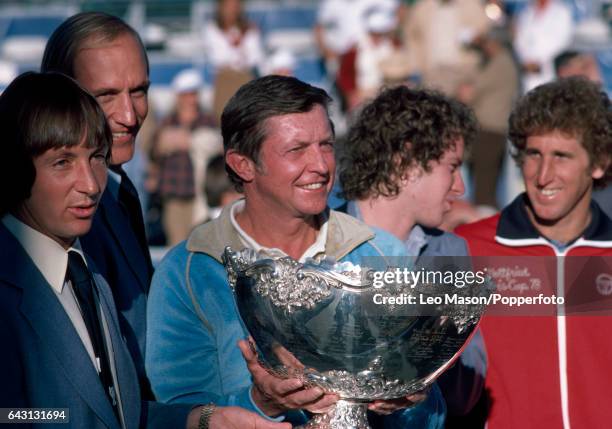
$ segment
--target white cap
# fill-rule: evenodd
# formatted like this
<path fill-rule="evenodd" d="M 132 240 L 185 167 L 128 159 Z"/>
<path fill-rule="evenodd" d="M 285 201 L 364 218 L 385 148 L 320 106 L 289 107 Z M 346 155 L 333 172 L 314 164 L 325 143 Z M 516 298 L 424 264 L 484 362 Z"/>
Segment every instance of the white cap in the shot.
<path fill-rule="evenodd" d="M 203 85 L 203 80 L 201 74 L 198 70 L 194 69 L 185 69 L 178 73 L 174 78 L 171 85 L 173 89 L 176 93 L 195 92 L 200 90 Z"/>
<path fill-rule="evenodd" d="M 387 33 L 395 30 L 396 26 L 396 19 L 395 15 L 391 11 L 384 9 L 376 9 L 367 15 L 366 20 L 366 27 L 369 32 L 378 33 Z"/>
<path fill-rule="evenodd" d="M 267 65 L 268 73 L 272 74 L 278 71 L 294 71 L 296 64 L 296 59 L 294 54 L 290 51 L 286 49 L 278 49 L 269 57 L 267 61 Z"/>
<path fill-rule="evenodd" d="M 8 86 L 11 82 L 18 74 L 18 66 L 14 63 L 0 60 L 0 86 Z"/>

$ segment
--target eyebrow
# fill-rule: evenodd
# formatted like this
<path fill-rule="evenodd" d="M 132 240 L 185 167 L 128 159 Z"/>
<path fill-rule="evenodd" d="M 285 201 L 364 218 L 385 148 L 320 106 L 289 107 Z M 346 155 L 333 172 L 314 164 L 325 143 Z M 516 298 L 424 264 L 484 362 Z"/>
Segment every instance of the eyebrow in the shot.
<path fill-rule="evenodd" d="M 145 81 L 139 85 L 135 86 L 137 87 L 131 88 L 129 90 L 130 92 L 134 91 L 143 90 L 148 90 L 151 84 L 152 83 L 148 80 Z"/>
<path fill-rule="evenodd" d="M 118 89 L 114 88 L 101 88 L 92 92 L 92 94 L 96 97 L 103 95 L 105 95 L 112 94 L 112 95 L 116 94 L 120 92 Z"/>
<path fill-rule="evenodd" d="M 574 155 L 574 152 L 570 151 L 558 150 L 554 150 L 553 153 L 555 155 L 572 156 Z"/>
<path fill-rule="evenodd" d="M 117 94 L 122 91 L 114 87 L 103 87 L 92 91 L 92 94 L 96 97 L 103 95 L 113 95 Z M 147 91 L 152 83 L 148 79 L 147 80 L 136 86 L 128 89 L 129 92 L 140 91 L 138 90 L 143 90 Z"/>
<path fill-rule="evenodd" d="M 58 148 L 52 148 L 40 155 L 46 157 L 49 162 L 51 162 L 58 158 L 75 158 L 76 156 L 67 146 L 63 146 Z"/>
<path fill-rule="evenodd" d="M 332 142 L 334 143 L 336 142 L 336 138 L 334 133 L 333 132 L 323 138 L 319 139 L 318 143 Z"/>

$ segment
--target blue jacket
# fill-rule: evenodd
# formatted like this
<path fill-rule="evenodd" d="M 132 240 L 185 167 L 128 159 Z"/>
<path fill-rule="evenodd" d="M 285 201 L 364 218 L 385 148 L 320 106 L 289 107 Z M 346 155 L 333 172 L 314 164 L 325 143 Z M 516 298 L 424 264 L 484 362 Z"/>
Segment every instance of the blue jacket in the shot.
<path fill-rule="evenodd" d="M 146 303 L 148 290 L 153 272 L 150 255 L 144 252 L 130 224 L 130 220 L 117 198 L 119 184 L 109 173 L 108 185 L 103 195 L 90 232 L 80 239 L 84 251 L 92 258 L 111 289 L 118 313 L 121 330 L 133 359 L 144 395 L 148 399 L 153 399 L 145 373 L 144 363 L 146 328 Z"/>
<path fill-rule="evenodd" d="M 107 398 L 89 355 L 64 309 L 41 273 L 13 235 L 0 222 L 0 340 L 2 347 L 0 354 L 0 403 L 2 407 L 16 407 L 69 408 L 69 424 L 47 425 L 43 427 L 102 429 L 106 428 L 119 429 L 120 425 Z M 132 429 L 141 427 L 160 428 L 176 427 L 178 421 L 184 426 L 191 406 L 176 406 L 142 401 L 136 371 L 119 329 L 117 314 L 109 288 L 100 274 L 94 271 L 93 276 L 100 292 L 101 307 L 107 321 L 112 346 L 126 427 Z M 93 267 L 93 262 L 88 260 L 89 267 Z"/>
<path fill-rule="evenodd" d="M 219 261 L 226 245 L 236 250 L 244 247 L 230 222 L 229 210 L 225 209 L 219 218 L 200 226 L 193 231 L 188 240 L 174 247 L 157 268 L 151 286 L 148 307 L 147 346 L 146 367 L 155 394 L 163 402 L 213 402 L 223 405 L 236 405 L 262 414 L 250 397 L 251 377 L 237 344 L 240 339 L 246 338 L 247 332 L 240 319 L 224 266 Z M 357 263 L 365 256 L 403 255 L 402 243 L 386 233 L 373 231 L 360 222 L 346 215 L 330 211 L 325 255 L 335 259 Z M 401 411 L 388 420 L 399 419 L 395 423 L 384 427 L 403 427 L 408 424 L 421 428 L 441 428 L 444 422 L 445 404 L 436 386 L 425 402 L 413 408 Z"/>

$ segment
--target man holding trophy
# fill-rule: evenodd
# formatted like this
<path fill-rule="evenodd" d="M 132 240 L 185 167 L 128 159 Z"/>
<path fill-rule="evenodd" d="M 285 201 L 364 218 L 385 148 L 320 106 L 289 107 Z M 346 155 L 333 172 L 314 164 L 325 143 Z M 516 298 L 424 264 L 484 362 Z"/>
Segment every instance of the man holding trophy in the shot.
<path fill-rule="evenodd" d="M 397 317 L 404 324 L 393 330 L 385 309 L 380 309 L 374 318 L 363 317 L 362 311 L 372 301 L 348 292 L 367 290 L 358 281 L 346 288 L 337 280 L 344 274 L 322 274 L 329 279 L 317 284 L 317 274 L 335 260 L 348 272 L 374 257 L 388 268 L 406 252 L 402 242 L 382 230 L 374 230 L 354 218 L 327 208 L 327 198 L 332 187 L 335 170 L 333 125 L 326 110 L 331 98 L 324 91 L 290 77 L 269 76 L 246 83 L 228 102 L 221 119 L 226 165 L 230 178 L 245 197 L 224 210 L 219 218 L 195 228 L 187 241 L 175 246 L 161 263 L 154 276 L 149 297 L 146 366 L 156 397 L 165 402 L 206 402 L 243 407 L 269 418 L 303 422 L 303 409 L 316 414 L 346 406 L 346 421 L 360 413 L 358 425 L 344 422 L 339 427 L 369 427 L 361 404 L 367 401 L 369 410 L 388 415 L 378 427 L 442 428 L 446 406 L 435 383 L 426 395 L 422 392 L 448 365 L 468 336 L 478 318 L 463 314 L 438 319 Z M 229 278 L 221 258 L 227 256 L 226 247 L 255 255 L 262 264 L 278 265 L 269 283 L 282 282 L 283 264 L 307 268 L 284 285 L 295 292 L 321 296 L 297 304 L 298 310 L 289 307 L 285 314 L 257 295 L 245 318 L 243 300 L 234 297 L 235 279 L 228 263 Z M 260 365 L 255 354 L 244 340 L 255 324 L 265 324 L 280 313 L 276 321 L 289 329 L 266 332 L 273 338 L 278 334 L 295 340 L 294 332 L 307 333 L 315 344 L 325 337 L 326 347 L 310 349 L 298 357 L 288 342 L 280 342 L 279 355 L 282 364 L 303 362 L 313 377 L 277 377 Z M 353 359 L 366 363 L 359 373 L 335 370 Z M 343 330 L 342 321 L 333 320 L 334 314 L 351 320 L 353 331 Z M 418 331 L 424 347 L 412 347 L 412 331 Z M 352 343 L 354 353 L 345 359 L 343 343 Z M 343 381 L 354 384 L 343 390 L 334 388 Z M 413 351 L 422 353 L 412 361 L 404 357 Z M 360 347 L 362 342 L 373 344 L 370 349 Z M 246 295 L 255 293 L 256 287 L 246 289 Z M 454 334 L 447 336 L 449 320 Z M 437 330 L 438 336 L 429 338 L 429 332 Z M 324 288 L 335 282 L 340 288 Z M 308 274 L 316 279 L 308 284 Z M 304 327 L 298 324 L 303 315 Z"/>
<path fill-rule="evenodd" d="M 289 411 L 303 409 L 316 413 L 332 407 L 339 397 L 296 378 L 281 379 L 264 370 L 251 350 L 243 340 L 248 334 L 240 318 L 221 258 L 226 246 L 238 250 L 249 248 L 273 258 L 289 256 L 299 262 L 326 258 L 360 264 L 363 257 L 402 256 L 405 252 L 403 243 L 384 231 L 372 229 L 352 217 L 327 209 L 327 200 L 335 175 L 334 133 L 327 109 L 330 99 L 324 91 L 290 77 L 268 76 L 245 84 L 228 103 L 222 116 L 222 128 L 226 165 L 230 178 L 245 197 L 223 211 L 219 218 L 196 228 L 187 240 L 173 248 L 159 266 L 153 279 L 149 298 L 146 367 L 156 397 L 165 402 L 214 402 L 221 405 L 237 405 L 271 418 L 300 418 L 302 414 Z M 438 428 L 444 425 L 445 405 L 436 385 L 427 395 L 419 394 L 392 400 L 376 400 L 369 404 L 368 409 L 385 414 L 402 409 L 391 416 L 385 427 L 403 427 Z"/>

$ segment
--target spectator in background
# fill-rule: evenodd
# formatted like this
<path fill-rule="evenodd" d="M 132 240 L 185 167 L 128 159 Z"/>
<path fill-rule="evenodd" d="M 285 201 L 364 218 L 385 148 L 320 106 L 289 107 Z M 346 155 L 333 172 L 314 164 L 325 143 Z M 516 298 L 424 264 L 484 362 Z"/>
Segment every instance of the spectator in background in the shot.
<path fill-rule="evenodd" d="M 479 69 L 470 83 L 461 84 L 457 93 L 457 98 L 461 101 L 470 105 L 474 109 L 481 127 L 479 131 L 470 155 L 469 165 L 474 182 L 474 204 L 497 208 L 496 193 L 496 187 L 506 147 L 506 141 L 507 121 L 513 104 L 518 94 L 519 78 L 517 67 L 507 44 L 508 40 L 504 30 L 497 27 L 481 35 L 475 40 L 474 45 L 481 53 L 484 58 L 483 66 Z"/>
<path fill-rule="evenodd" d="M 217 6 L 214 19 L 206 24 L 204 30 L 205 52 L 206 58 L 216 70 L 227 68 L 254 73 L 262 64 L 264 56 L 260 32 L 256 26 L 248 20 L 244 13 L 241 0 L 216 0 Z"/>
<path fill-rule="evenodd" d="M 220 214 L 223 208 L 242 197 L 242 193 L 237 192 L 233 184 L 230 180 L 226 170 L 224 156 L 221 154 L 210 159 L 206 171 L 206 177 L 204 185 L 205 196 L 209 206 L 209 220 L 217 218 Z"/>
<path fill-rule="evenodd" d="M 533 0 L 518 16 L 515 27 L 514 44 L 523 72 L 523 91 L 527 92 L 539 85 L 555 79 L 553 59 L 571 44 L 574 26 L 570 8 L 560 0 Z"/>
<path fill-rule="evenodd" d="M 281 48 L 272 53 L 268 58 L 263 69 L 263 74 L 268 75 L 294 76 L 295 69 L 297 65 L 297 60 L 293 52 L 287 49 Z"/>
<path fill-rule="evenodd" d="M 349 51 L 366 31 L 365 22 L 366 15 L 376 10 L 380 10 L 394 14 L 398 12 L 399 4 L 398 0 L 323 0 L 318 10 L 317 22 L 315 26 L 315 38 L 320 51 L 325 60 L 331 62 L 337 62 L 340 56 Z"/>
<path fill-rule="evenodd" d="M 602 84 L 603 80 L 599 66 L 595 57 L 592 53 L 580 52 L 572 50 L 568 50 L 562 52 L 553 59 L 554 67 L 557 78 L 562 78 L 574 76 L 582 76 L 596 83 Z"/>
<path fill-rule="evenodd" d="M 9 85 L 9 84 L 18 74 L 18 67 L 15 63 L 3 60 L 0 60 L 0 95 L 4 88 Z"/>
<path fill-rule="evenodd" d="M 351 111 L 368 99 L 374 98 L 385 81 L 383 69 L 383 64 L 401 50 L 400 40 L 396 38 L 397 22 L 396 14 L 391 10 L 381 9 L 370 10 L 365 17 L 366 33 L 360 35 L 356 44 L 352 46 L 348 52 L 342 56 L 338 78 L 338 85 L 345 97 L 348 112 Z"/>
<path fill-rule="evenodd" d="M 187 69 L 177 74 L 172 83 L 172 87 L 176 95 L 176 104 L 173 112 L 160 125 L 152 150 L 151 157 L 158 180 L 157 190 L 162 202 L 162 220 L 168 245 L 174 245 L 183 240 L 187 237 L 194 223 L 194 200 L 196 191 L 195 187 L 194 166 L 190 155 L 193 134 L 195 130 L 201 127 L 209 127 L 214 125 L 214 120 L 203 112 L 199 104 L 199 91 L 202 85 L 202 79 L 199 71 L 192 69 Z"/>
<path fill-rule="evenodd" d="M 215 70 L 215 82 L 213 106 L 215 117 L 218 121 L 225 105 L 229 99 L 240 86 L 258 75 L 264 59 L 264 51 L 260 33 L 257 27 L 245 17 L 241 0 L 217 0 L 215 18 L 205 25 L 203 36 L 205 44 L 205 57 Z"/>
<path fill-rule="evenodd" d="M 481 0 L 422 0 L 415 4 L 407 17 L 404 28 L 404 40 L 409 57 L 409 62 L 413 73 L 419 74 L 424 85 L 436 88 L 450 95 L 454 94 L 459 83 L 464 81 L 474 73 L 479 63 L 479 56 L 467 47 L 477 35 L 487 32 L 491 22 L 485 14 L 484 5 Z"/>
<path fill-rule="evenodd" d="M 327 72 L 331 79 L 338 84 L 343 105 L 345 111 L 350 105 L 350 100 L 346 99 L 351 95 L 345 93 L 343 89 L 347 85 L 338 82 L 343 78 L 338 74 L 343 56 L 350 55 L 350 51 L 367 32 L 365 20 L 369 14 L 380 11 L 396 15 L 401 10 L 399 0 L 323 0 L 320 5 L 314 31 L 316 40 L 319 50 L 325 61 Z"/>

